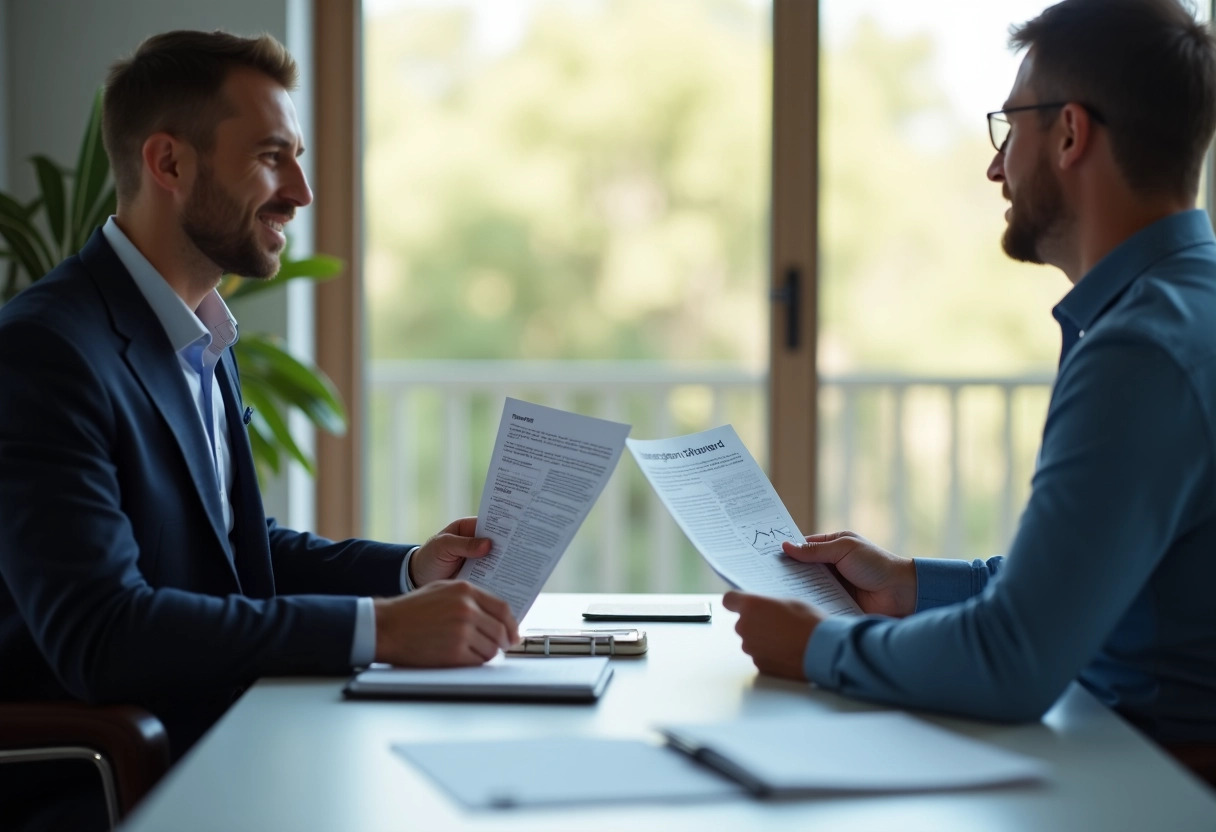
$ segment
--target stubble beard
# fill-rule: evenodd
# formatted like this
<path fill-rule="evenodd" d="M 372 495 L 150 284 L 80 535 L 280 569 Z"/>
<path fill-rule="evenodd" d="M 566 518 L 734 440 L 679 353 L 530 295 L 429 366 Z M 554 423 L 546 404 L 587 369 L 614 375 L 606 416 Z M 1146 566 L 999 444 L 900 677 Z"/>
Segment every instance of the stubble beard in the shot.
<path fill-rule="evenodd" d="M 243 277 L 269 279 L 279 272 L 280 262 L 278 252 L 268 252 L 259 244 L 257 222 L 250 223 L 237 200 L 227 193 L 217 181 L 209 167 L 202 165 L 182 217 L 182 229 L 198 250 L 226 274 L 235 274 Z"/>
<path fill-rule="evenodd" d="M 1011 200 L 1010 218 L 1002 239 L 1002 248 L 1009 257 L 1017 261 L 1043 265 L 1048 262 L 1045 250 L 1052 240 L 1059 235 L 1064 224 L 1065 209 L 1062 189 L 1052 173 L 1048 159 L 1040 156 L 1029 180 L 1022 183 L 1017 194 Z"/>

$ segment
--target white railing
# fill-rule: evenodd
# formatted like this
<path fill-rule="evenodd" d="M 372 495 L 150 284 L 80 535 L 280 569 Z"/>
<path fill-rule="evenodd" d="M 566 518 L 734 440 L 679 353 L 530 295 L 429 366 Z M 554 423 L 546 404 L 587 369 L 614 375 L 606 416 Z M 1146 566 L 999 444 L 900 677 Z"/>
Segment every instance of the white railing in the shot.
<path fill-rule="evenodd" d="M 475 513 L 504 398 L 508 396 L 633 424 L 632 435 L 647 438 L 693 432 L 730 421 L 763 465 L 768 460 L 765 374 L 722 364 L 681 365 L 651 362 L 373 361 L 369 374 L 369 450 L 368 527 L 373 537 L 418 541 L 455 516 Z M 1005 547 L 1013 531 L 1017 509 L 1024 502 L 1053 375 L 959 378 L 872 373 L 821 377 L 820 416 L 819 529 L 853 527 L 896 552 L 925 555 L 989 555 Z M 722 586 L 683 538 L 627 454 L 547 586 L 554 590 L 711 591 Z"/>

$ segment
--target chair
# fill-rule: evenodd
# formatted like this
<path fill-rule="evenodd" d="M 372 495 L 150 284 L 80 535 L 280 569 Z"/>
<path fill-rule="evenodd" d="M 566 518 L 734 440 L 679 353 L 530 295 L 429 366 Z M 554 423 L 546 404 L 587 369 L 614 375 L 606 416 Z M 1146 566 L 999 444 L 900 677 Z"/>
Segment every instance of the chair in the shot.
<path fill-rule="evenodd" d="M 150 713 L 131 706 L 94 706 L 69 702 L 18 702 L 0 704 L 0 765 L 41 761 L 86 760 L 93 762 L 100 776 L 111 828 L 131 810 L 168 769 L 170 762 L 168 738 L 162 723 Z"/>
<path fill-rule="evenodd" d="M 1216 789 L 1216 743 L 1199 743 L 1197 744 L 1184 744 L 1164 745 L 1164 750 L 1172 756 L 1178 762 L 1211 787 Z"/>

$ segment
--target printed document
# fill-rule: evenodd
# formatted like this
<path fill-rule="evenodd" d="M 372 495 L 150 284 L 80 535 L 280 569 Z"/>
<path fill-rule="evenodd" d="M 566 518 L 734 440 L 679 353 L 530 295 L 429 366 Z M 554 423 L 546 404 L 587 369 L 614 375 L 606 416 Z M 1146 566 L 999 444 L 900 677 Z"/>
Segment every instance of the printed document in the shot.
<path fill-rule="evenodd" d="M 782 553 L 782 541 L 804 542 L 804 538 L 769 481 L 734 430 L 728 425 L 700 433 L 667 439 L 626 441 L 644 475 L 685 534 L 713 569 L 732 586 L 751 593 L 800 599 L 818 606 L 830 614 L 861 614 L 860 608 L 825 565 L 800 563 Z"/>
<path fill-rule="evenodd" d="M 479 507 L 476 535 L 492 540 L 492 550 L 486 557 L 466 561 L 457 577 L 478 586 L 507 601 L 516 620 L 522 620 L 606 484 L 621 455 L 630 426 L 507 398 Z"/>

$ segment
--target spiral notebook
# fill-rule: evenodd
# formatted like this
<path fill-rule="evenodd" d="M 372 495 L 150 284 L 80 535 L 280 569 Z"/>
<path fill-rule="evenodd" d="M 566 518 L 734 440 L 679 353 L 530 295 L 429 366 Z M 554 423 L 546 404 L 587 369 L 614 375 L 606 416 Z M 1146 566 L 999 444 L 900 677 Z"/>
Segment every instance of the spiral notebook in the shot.
<path fill-rule="evenodd" d="M 566 657 L 541 660 L 529 657 L 508 658 L 501 655 L 481 666 L 437 669 L 395 667 L 387 665 L 374 665 L 356 675 L 344 688 L 344 694 L 351 698 L 522 701 L 594 702 L 603 694 L 613 674 L 607 656 Z"/>
<path fill-rule="evenodd" d="M 644 653 L 648 650 L 647 632 L 633 629 L 530 629 L 523 632 L 521 641 L 507 650 L 507 654 L 521 654 L 545 656 L 566 655 L 583 655 L 636 656 Z"/>

